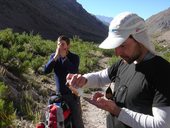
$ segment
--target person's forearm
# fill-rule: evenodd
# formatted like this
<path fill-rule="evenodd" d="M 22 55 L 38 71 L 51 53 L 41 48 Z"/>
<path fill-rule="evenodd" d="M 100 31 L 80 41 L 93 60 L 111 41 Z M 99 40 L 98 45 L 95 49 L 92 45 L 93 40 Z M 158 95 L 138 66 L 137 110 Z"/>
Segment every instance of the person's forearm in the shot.
<path fill-rule="evenodd" d="M 111 82 L 108 76 L 108 74 L 107 69 L 97 72 L 91 73 L 88 73 L 83 75 L 87 80 L 87 82 L 85 86 L 88 87 L 93 87 L 91 88 L 96 87 L 103 87 L 105 85 L 109 84 Z"/>
<path fill-rule="evenodd" d="M 170 107 L 163 107 L 159 108 L 153 108 L 153 116 L 143 114 L 135 112 L 125 108 L 122 108 L 122 109 L 118 117 L 119 120 L 129 126 L 133 128 L 170 128 Z"/>
<path fill-rule="evenodd" d="M 52 59 L 51 58 L 45 66 L 44 69 L 44 73 L 49 73 L 53 70 L 55 62 L 53 58 Z"/>

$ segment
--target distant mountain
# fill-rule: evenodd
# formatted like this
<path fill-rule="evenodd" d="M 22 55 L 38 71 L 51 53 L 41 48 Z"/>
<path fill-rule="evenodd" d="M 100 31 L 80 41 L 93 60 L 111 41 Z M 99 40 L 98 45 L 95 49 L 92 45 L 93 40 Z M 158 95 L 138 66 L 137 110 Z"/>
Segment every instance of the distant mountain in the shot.
<path fill-rule="evenodd" d="M 26 32 L 30 33 L 39 34 L 46 39 L 56 40 L 59 35 L 64 34 L 70 37 L 77 35 L 82 39 L 88 41 L 93 41 L 99 43 L 104 40 L 107 35 L 108 31 L 108 26 L 112 18 L 103 16 L 95 16 L 89 13 L 75 0 L 0 0 L 0 29 L 11 28 L 16 32 Z M 163 40 L 170 41 L 170 8 L 152 16 L 146 20 L 147 26 L 148 24 L 149 33 L 153 35 L 157 35 L 158 40 Z"/>
<path fill-rule="evenodd" d="M 100 21 L 90 14 L 75 0 L 0 0 L 0 29 L 4 29 L 8 27 L 13 29 L 15 33 L 16 32 L 32 32 L 36 34 L 40 34 L 43 38 L 48 39 L 56 40 L 59 35 L 64 34 L 69 35 L 67 36 L 72 37 L 76 35 L 80 37 L 81 39 L 89 41 L 99 42 L 103 41 L 107 34 L 107 32 L 108 28 Z"/>
<path fill-rule="evenodd" d="M 98 19 L 106 25 L 109 26 L 110 23 L 113 18 L 112 17 L 108 17 L 99 15 L 95 15 L 97 19 Z"/>
<path fill-rule="evenodd" d="M 146 20 L 147 24 L 149 28 L 149 31 L 150 33 L 161 32 L 165 31 L 170 30 L 170 8 L 166 10 L 152 16 Z"/>
<path fill-rule="evenodd" d="M 170 8 L 169 8 L 165 10 L 160 12 L 160 13 L 154 15 L 147 19 L 146 21 L 148 28 L 148 30 L 149 34 L 155 37 L 157 41 L 162 42 L 169 45 L 170 47 Z"/>

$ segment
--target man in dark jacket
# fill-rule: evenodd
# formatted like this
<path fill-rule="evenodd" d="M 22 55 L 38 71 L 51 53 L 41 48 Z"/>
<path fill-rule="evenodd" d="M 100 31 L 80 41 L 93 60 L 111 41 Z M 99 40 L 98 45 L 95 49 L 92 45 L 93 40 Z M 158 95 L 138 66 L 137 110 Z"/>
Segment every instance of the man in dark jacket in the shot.
<path fill-rule="evenodd" d="M 55 76 L 56 88 L 56 92 L 57 94 L 61 94 L 63 99 L 69 106 L 72 112 L 72 118 L 73 128 L 84 128 L 82 118 L 80 102 L 80 98 L 72 93 L 65 83 L 66 83 L 66 77 L 68 73 L 78 73 L 78 69 L 80 61 L 79 56 L 69 51 L 70 46 L 70 42 L 69 38 L 63 35 L 59 37 L 57 41 L 57 45 L 56 52 L 51 54 L 50 58 L 48 62 L 45 66 L 44 71 L 46 74 L 52 72 L 52 70 L 54 70 Z"/>

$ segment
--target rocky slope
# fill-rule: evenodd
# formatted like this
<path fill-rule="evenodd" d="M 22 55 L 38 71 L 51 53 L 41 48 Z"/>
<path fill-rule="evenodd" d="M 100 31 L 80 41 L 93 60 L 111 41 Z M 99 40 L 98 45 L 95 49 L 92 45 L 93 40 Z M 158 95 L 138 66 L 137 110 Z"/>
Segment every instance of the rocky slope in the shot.
<path fill-rule="evenodd" d="M 82 39 L 90 41 L 99 42 L 103 41 L 105 37 L 107 34 L 107 27 L 101 22 L 94 17 L 85 10 L 83 8 L 80 4 L 75 1 L 77 0 L 28 0 L 10 0 L 8 1 L 0 0 L 0 29 L 3 29 L 8 27 L 13 29 L 16 32 L 24 32 L 24 31 L 29 33 L 31 32 L 35 34 L 39 34 L 43 37 L 47 39 L 49 39 L 56 40 L 58 35 L 62 34 L 66 34 L 70 37 L 72 37 L 76 35 L 80 37 Z"/>
<path fill-rule="evenodd" d="M 170 8 L 167 9 L 159 13 L 152 16 L 146 20 L 147 26 L 148 24 L 148 31 L 150 35 L 152 35 L 153 38 L 159 43 L 160 43 L 165 46 L 169 46 L 170 48 Z"/>
<path fill-rule="evenodd" d="M 168 9 L 167 9 L 159 13 L 152 16 L 146 20 L 147 24 L 149 28 L 149 33 L 157 33 L 166 31 L 170 30 L 170 8 Z"/>
<path fill-rule="evenodd" d="M 46 108 L 48 96 L 49 93 L 54 91 L 55 89 L 55 84 L 53 80 L 49 78 L 48 79 L 46 82 L 42 80 L 44 78 L 41 75 L 35 76 L 33 74 L 29 76 L 28 74 L 27 77 L 27 81 L 37 82 L 38 83 L 36 84 L 40 86 L 31 86 L 30 85 L 14 75 L 14 74 L 10 72 L 4 67 L 0 65 L 0 80 L 3 80 L 6 85 L 10 88 L 9 99 L 10 97 L 11 101 L 14 101 L 14 105 L 15 107 L 19 105 L 19 104 L 23 104 L 24 105 L 23 99 L 22 98 L 24 93 L 28 93 L 32 98 L 32 100 L 35 101 L 31 103 L 36 107 L 34 109 L 41 112 Z M 81 101 L 82 111 L 83 120 L 85 128 L 105 128 L 106 126 L 106 116 L 107 112 L 98 108 L 93 105 L 92 105 L 86 101 L 81 97 Z M 22 128 L 33 128 L 35 127 L 35 123 L 32 121 L 27 120 L 22 117 L 21 113 L 17 111 L 18 116 L 20 115 L 21 117 L 14 121 L 16 126 Z M 46 96 L 44 93 L 43 95 L 43 90 L 45 90 L 47 91 Z M 100 91 L 104 91 L 106 89 L 102 88 L 104 89 Z M 91 94 L 89 94 L 89 97 L 93 95 Z"/>

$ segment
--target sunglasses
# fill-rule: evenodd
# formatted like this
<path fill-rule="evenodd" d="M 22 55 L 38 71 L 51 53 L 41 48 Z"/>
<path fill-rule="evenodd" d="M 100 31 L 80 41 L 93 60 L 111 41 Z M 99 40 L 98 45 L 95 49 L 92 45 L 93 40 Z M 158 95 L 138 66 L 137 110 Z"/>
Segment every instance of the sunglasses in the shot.
<path fill-rule="evenodd" d="M 105 92 L 105 95 L 107 99 L 113 99 L 113 93 L 111 87 L 111 82 Z"/>

